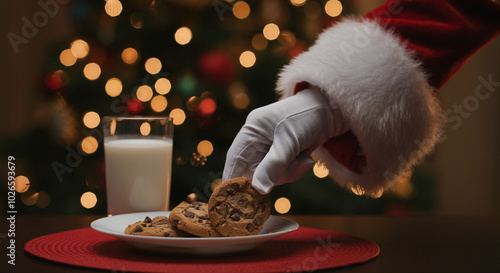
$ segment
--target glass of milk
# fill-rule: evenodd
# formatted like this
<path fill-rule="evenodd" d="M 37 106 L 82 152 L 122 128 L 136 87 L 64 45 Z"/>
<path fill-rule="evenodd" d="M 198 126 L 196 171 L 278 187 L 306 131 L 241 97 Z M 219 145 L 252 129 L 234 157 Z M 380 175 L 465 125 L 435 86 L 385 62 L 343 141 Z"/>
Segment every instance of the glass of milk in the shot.
<path fill-rule="evenodd" d="M 108 215 L 113 215 L 126 213 L 150 211 L 167 211 L 169 207 L 169 202 L 171 182 L 172 157 L 173 141 L 173 127 L 172 118 L 168 117 L 128 116 L 124 117 L 103 117 L 107 203 Z"/>

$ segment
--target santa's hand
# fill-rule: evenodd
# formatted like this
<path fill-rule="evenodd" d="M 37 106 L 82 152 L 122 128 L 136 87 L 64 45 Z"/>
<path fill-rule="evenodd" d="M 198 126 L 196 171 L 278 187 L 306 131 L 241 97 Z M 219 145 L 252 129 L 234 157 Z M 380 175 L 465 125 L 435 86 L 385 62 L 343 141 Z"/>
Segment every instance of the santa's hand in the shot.
<path fill-rule="evenodd" d="M 299 92 L 295 95 L 269 105 L 253 110 L 248 116 L 245 124 L 237 135 L 228 151 L 223 176 L 223 181 L 236 177 L 242 176 L 253 179 L 252 184 L 260 193 L 267 194 L 274 186 L 297 180 L 303 173 L 313 166 L 314 162 L 310 156 L 313 150 L 327 141 L 331 137 L 342 134 L 348 130 L 338 109 L 333 108 L 321 91 L 311 88 Z"/>

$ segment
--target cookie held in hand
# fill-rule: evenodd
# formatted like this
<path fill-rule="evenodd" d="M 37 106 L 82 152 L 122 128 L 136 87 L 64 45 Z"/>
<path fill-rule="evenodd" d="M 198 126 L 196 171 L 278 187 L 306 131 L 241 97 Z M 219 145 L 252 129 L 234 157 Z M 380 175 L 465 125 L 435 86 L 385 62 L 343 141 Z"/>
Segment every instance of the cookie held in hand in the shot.
<path fill-rule="evenodd" d="M 265 221 L 269 218 L 271 209 L 271 203 L 267 195 L 263 195 L 253 188 L 251 184 L 251 180 L 243 177 L 238 177 L 226 181 L 213 191 L 208 203 L 208 213 L 213 227 L 223 236 L 240 236 L 253 235 L 257 234 L 261 231 Z"/>
<path fill-rule="evenodd" d="M 134 235 L 148 236 L 167 237 L 184 237 L 190 235 L 176 228 L 171 224 L 166 216 L 157 216 L 152 219 L 147 216 L 143 221 L 139 221 L 132 224 L 128 225 L 124 232 L 125 234 Z"/>
<path fill-rule="evenodd" d="M 169 219 L 173 226 L 179 229 L 194 235 L 202 237 L 220 237 L 221 235 L 215 230 L 211 224 L 208 214 L 208 207 L 207 203 L 199 202 L 195 202 L 191 204 L 184 201 L 178 205 L 170 212 Z"/>

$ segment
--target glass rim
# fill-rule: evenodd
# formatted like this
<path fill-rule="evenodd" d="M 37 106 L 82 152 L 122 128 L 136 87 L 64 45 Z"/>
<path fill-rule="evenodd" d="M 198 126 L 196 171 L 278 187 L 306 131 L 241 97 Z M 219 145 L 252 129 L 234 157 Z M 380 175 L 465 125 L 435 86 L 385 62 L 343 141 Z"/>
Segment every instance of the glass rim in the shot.
<path fill-rule="evenodd" d="M 169 121 L 173 120 L 173 118 L 168 116 L 149 116 L 141 115 L 138 115 L 134 116 L 105 116 L 103 117 L 103 121 L 106 120 L 165 120 Z"/>

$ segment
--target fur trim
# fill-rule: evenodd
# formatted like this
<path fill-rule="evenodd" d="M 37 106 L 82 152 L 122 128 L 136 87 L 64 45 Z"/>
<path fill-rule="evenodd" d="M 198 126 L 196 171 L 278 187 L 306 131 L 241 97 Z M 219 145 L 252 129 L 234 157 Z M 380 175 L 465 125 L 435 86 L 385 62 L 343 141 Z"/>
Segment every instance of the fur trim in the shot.
<path fill-rule="evenodd" d="M 361 174 L 352 172 L 336 161 L 323 146 L 314 151 L 313 156 L 324 163 L 336 181 L 355 187 L 368 194 L 379 193 L 381 189 L 389 188 L 394 182 L 408 178 L 411 168 L 434 148 L 442 133 L 443 116 L 441 108 L 420 66 L 396 35 L 384 29 L 374 21 L 362 21 L 349 19 L 338 23 L 321 34 L 315 44 L 311 48 L 294 59 L 280 73 L 276 91 L 283 98 L 293 95 L 294 88 L 296 83 L 305 81 L 322 89 L 328 98 L 332 108 L 339 108 L 356 136 L 365 155 L 367 165 Z"/>

